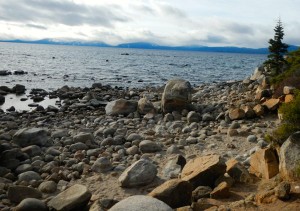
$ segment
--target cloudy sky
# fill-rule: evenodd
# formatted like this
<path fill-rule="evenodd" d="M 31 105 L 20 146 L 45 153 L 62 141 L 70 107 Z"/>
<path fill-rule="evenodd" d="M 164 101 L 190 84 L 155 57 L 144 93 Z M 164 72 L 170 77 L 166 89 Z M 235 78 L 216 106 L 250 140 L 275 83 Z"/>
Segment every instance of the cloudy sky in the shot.
<path fill-rule="evenodd" d="M 273 29 L 279 17 L 283 21 L 285 32 L 285 43 L 300 45 L 300 4 L 299 0 L 170 0 L 0 0 L 0 40 L 20 39 L 33 40 L 48 38 L 67 41 L 102 41 L 109 44 L 116 44 L 130 42 L 150 42 L 160 44 L 177 46 L 182 45 L 232 46 L 249 47 L 266 47 L 268 39 L 274 36 Z"/>

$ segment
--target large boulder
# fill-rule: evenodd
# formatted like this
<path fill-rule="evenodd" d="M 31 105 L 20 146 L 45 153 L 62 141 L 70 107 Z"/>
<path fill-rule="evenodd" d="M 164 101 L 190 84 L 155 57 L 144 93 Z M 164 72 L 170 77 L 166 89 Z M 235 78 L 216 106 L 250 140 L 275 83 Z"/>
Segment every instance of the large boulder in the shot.
<path fill-rule="evenodd" d="M 48 208 L 49 206 L 51 210 L 52 209 L 59 211 L 70 211 L 75 209 L 82 210 L 85 208 L 89 201 L 92 195 L 88 189 L 84 186 L 79 184 L 75 184 L 66 190 L 62 192 L 53 198 L 48 202 Z"/>
<path fill-rule="evenodd" d="M 241 163 L 234 159 L 231 159 L 226 162 L 226 167 L 227 165 L 226 171 L 229 175 L 231 177 L 236 181 L 240 182 L 244 182 L 247 183 L 252 181 L 252 180 L 251 176 L 246 168 Z"/>
<path fill-rule="evenodd" d="M 181 207 L 183 206 L 190 205 L 191 203 L 192 190 L 192 186 L 189 182 L 178 179 L 173 179 L 167 181 L 150 192 L 149 195 L 162 201 L 169 205 L 170 207 L 175 208 Z"/>
<path fill-rule="evenodd" d="M 291 135 L 283 144 L 280 149 L 279 158 L 280 162 L 279 166 L 280 174 L 284 179 L 291 180 L 295 180 L 300 178 L 300 131 Z"/>
<path fill-rule="evenodd" d="M 128 188 L 135 187 L 143 185 L 147 185 L 151 183 L 155 178 L 157 173 L 157 168 L 153 163 L 148 160 L 144 159 L 140 159 L 134 163 L 129 167 L 120 175 L 119 180 L 121 187 L 126 187 Z"/>
<path fill-rule="evenodd" d="M 19 130 L 14 134 L 13 139 L 13 143 L 14 143 L 22 147 L 24 147 L 32 145 L 44 146 L 47 143 L 48 139 L 47 134 L 47 130 L 42 128 L 24 128 Z"/>
<path fill-rule="evenodd" d="M 224 174 L 226 170 L 226 166 L 224 160 L 218 155 L 208 155 L 206 156 L 201 156 L 189 161 L 184 167 L 182 171 L 181 176 L 182 180 L 189 181 L 193 186 L 195 188 L 199 186 L 208 186 L 213 187 L 215 181 L 219 176 L 224 175 Z"/>
<path fill-rule="evenodd" d="M 131 196 L 119 202 L 113 206 L 110 210 L 111 211 L 155 211 L 172 211 L 173 209 L 163 202 L 159 200 L 149 196 L 137 195 L 133 195 L 135 196 Z"/>
<path fill-rule="evenodd" d="M 268 100 L 262 104 L 262 105 L 267 107 L 270 111 L 274 111 L 275 110 L 279 107 L 280 103 L 280 100 L 278 99 L 270 99 Z"/>
<path fill-rule="evenodd" d="M 191 93 L 192 89 L 191 85 L 188 81 L 181 79 L 175 79 L 167 82 L 162 97 L 161 105 L 164 113 L 170 113 L 173 111 L 180 111 L 184 109 L 188 108 L 191 98 Z"/>
<path fill-rule="evenodd" d="M 109 115 L 127 115 L 136 111 L 137 109 L 137 103 L 136 101 L 132 101 L 123 99 L 119 99 L 108 103 L 107 104 L 105 108 L 106 114 Z"/>
<path fill-rule="evenodd" d="M 250 158 L 250 165 L 249 172 L 256 175 L 258 177 L 269 179 L 278 174 L 279 170 L 279 163 L 274 150 L 270 148 L 265 148 L 267 149 L 262 149 L 254 153 Z"/>

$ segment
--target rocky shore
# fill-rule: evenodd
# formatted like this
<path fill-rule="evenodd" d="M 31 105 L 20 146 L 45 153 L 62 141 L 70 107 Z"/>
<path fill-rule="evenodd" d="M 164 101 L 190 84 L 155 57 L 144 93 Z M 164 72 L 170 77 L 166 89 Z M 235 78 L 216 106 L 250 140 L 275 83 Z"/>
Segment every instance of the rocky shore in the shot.
<path fill-rule="evenodd" d="M 32 90 L 31 94 L 37 103 L 32 112 L 9 110 L 0 112 L 0 210 L 40 210 L 155 210 L 275 210 L 281 209 L 296 210 L 300 205 L 300 184 L 293 177 L 294 159 L 299 159 L 300 135 L 296 133 L 288 141 L 284 149 L 275 150 L 263 138 L 279 123 L 277 109 L 281 102 L 292 98 L 292 87 L 285 89 L 286 98 L 274 99 L 263 68 L 258 68 L 251 77 L 242 81 L 228 83 L 206 84 L 193 88 L 187 80 L 170 80 L 163 88 L 149 88 L 125 90 L 119 87 L 104 86 L 96 83 L 89 88 L 74 88 L 66 86 L 50 93 L 40 89 Z M 50 106 L 45 108 L 37 104 L 46 96 L 61 99 L 58 107 Z M 10 93 L 24 93 L 25 87 L 19 85 L 14 88 L 0 87 L 1 96 Z M 286 156 L 287 152 L 295 156 Z"/>

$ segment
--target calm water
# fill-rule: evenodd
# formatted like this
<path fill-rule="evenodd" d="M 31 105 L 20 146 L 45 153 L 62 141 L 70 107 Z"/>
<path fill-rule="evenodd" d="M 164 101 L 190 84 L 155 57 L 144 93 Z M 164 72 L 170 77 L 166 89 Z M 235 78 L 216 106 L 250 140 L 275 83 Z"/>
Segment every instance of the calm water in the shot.
<path fill-rule="evenodd" d="M 115 86 L 130 87 L 157 86 L 163 85 L 168 79 L 177 78 L 182 78 L 187 80 L 196 85 L 204 83 L 243 79 L 251 74 L 255 68 L 266 59 L 266 55 L 244 54 L 216 53 L 175 51 L 125 49 L 90 47 L 60 46 L 29 44 L 5 43 L 0 43 L 0 70 L 10 70 L 8 71 L 23 70 L 29 73 L 25 75 L 18 75 L 0 76 L 0 85 L 5 85 L 11 87 L 18 83 L 25 85 L 27 89 L 35 88 L 56 89 L 66 85 L 78 87 L 90 87 L 93 83 L 98 82 Z"/>

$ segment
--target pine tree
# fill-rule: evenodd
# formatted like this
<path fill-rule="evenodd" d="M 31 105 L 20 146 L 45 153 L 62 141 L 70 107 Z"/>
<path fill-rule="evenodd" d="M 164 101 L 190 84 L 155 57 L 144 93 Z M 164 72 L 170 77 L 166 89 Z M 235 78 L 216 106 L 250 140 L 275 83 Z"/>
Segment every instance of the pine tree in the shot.
<path fill-rule="evenodd" d="M 286 63 L 286 61 L 283 56 L 287 53 L 288 45 L 282 42 L 284 34 L 284 32 L 281 20 L 279 19 L 276 26 L 275 25 L 274 32 L 275 32 L 274 39 L 270 39 L 268 43 L 270 44 L 268 49 L 269 49 L 270 54 L 268 55 L 268 59 L 265 63 L 275 76 L 283 72 L 283 68 Z"/>

